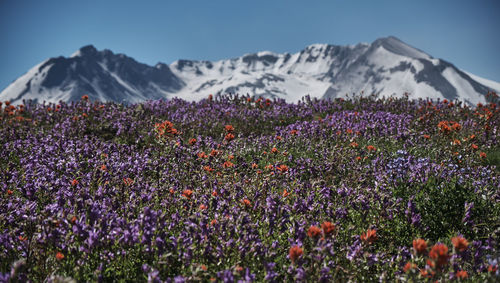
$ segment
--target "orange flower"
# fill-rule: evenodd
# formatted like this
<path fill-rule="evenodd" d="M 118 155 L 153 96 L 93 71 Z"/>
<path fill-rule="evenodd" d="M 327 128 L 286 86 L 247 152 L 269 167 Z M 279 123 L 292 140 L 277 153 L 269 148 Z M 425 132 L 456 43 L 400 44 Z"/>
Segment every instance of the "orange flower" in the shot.
<path fill-rule="evenodd" d="M 201 267 L 201 268 L 203 271 L 207 271 L 207 266 L 202 264 Z"/>
<path fill-rule="evenodd" d="M 271 151 L 271 152 L 275 154 L 279 152 L 277 149 L 278 148 L 273 147 Z"/>
<path fill-rule="evenodd" d="M 21 241 L 26 241 L 27 239 L 27 238 L 22 236 L 21 234 L 19 237 L 18 235 L 18 239 Z"/>
<path fill-rule="evenodd" d="M 335 226 L 333 223 L 326 221 L 324 221 L 321 225 L 321 227 L 325 236 L 328 236 L 334 233 L 336 227 Z"/>
<path fill-rule="evenodd" d="M 205 204 L 201 204 L 199 207 L 200 210 L 204 210 L 208 208 L 207 207 Z"/>
<path fill-rule="evenodd" d="M 214 170 L 214 169 L 207 165 L 208 166 L 205 166 L 203 167 L 206 172 L 213 172 Z"/>
<path fill-rule="evenodd" d="M 282 193 L 283 198 L 284 197 L 287 197 L 290 193 L 286 191 L 288 190 L 284 189 Z"/>
<path fill-rule="evenodd" d="M 453 237 L 451 240 L 454 247 L 457 251 L 461 252 L 465 251 L 468 247 L 468 241 L 464 238 L 460 236 L 456 236 L 458 237 Z"/>
<path fill-rule="evenodd" d="M 193 193 L 193 191 L 188 189 L 187 189 L 183 191 L 182 196 L 186 197 L 186 198 L 190 199 Z"/>
<path fill-rule="evenodd" d="M 312 238 L 314 238 L 318 237 L 321 233 L 321 229 L 318 227 L 313 225 L 311 226 L 310 226 L 307 232 L 307 235 Z"/>
<path fill-rule="evenodd" d="M 251 202 L 247 199 L 243 199 L 242 202 L 246 207 L 250 207 L 251 206 Z"/>
<path fill-rule="evenodd" d="M 425 278 L 430 278 L 434 276 L 435 274 L 435 272 L 434 271 L 428 272 L 427 270 L 423 269 L 420 270 L 420 275 Z"/>
<path fill-rule="evenodd" d="M 494 273 L 498 270 L 498 265 L 489 265 L 487 269 L 489 271 L 487 272 Z"/>
<path fill-rule="evenodd" d="M 214 218 L 210 223 L 212 226 L 216 224 L 217 222 L 216 218 L 215 220 Z"/>
<path fill-rule="evenodd" d="M 289 251 L 289 256 L 293 264 L 300 256 L 302 256 L 303 252 L 303 251 L 300 247 L 296 246 L 292 246 Z"/>
<path fill-rule="evenodd" d="M 231 125 L 226 125 L 225 128 L 226 131 L 229 132 L 233 132 L 234 131 L 234 127 Z"/>
<path fill-rule="evenodd" d="M 277 169 L 278 170 L 282 173 L 283 173 L 287 172 L 289 168 L 288 167 L 287 165 L 282 164 L 278 166 Z"/>
<path fill-rule="evenodd" d="M 225 161 L 223 164 L 223 167 L 226 168 L 233 167 L 234 165 L 233 163 L 229 161 Z"/>
<path fill-rule="evenodd" d="M 447 264 L 449 257 L 450 257 L 448 253 L 448 247 L 441 243 L 439 243 L 434 245 L 431 249 L 429 253 L 429 257 L 437 264 L 438 268 L 443 266 Z"/>
<path fill-rule="evenodd" d="M 369 229 L 367 231 L 360 236 L 361 240 L 368 244 L 370 244 L 374 243 L 377 239 L 376 230 L 370 229 Z"/>
<path fill-rule="evenodd" d="M 71 183 L 72 186 L 76 186 L 79 182 L 77 179 L 73 179 Z"/>
<path fill-rule="evenodd" d="M 461 144 L 460 140 L 456 139 L 454 139 L 453 144 L 456 145 L 461 145 Z"/>
<path fill-rule="evenodd" d="M 77 217 L 75 216 L 73 216 L 70 221 L 73 225 L 74 224 L 76 223 Z"/>
<path fill-rule="evenodd" d="M 218 155 L 219 152 L 217 150 L 213 149 L 212 150 L 210 154 L 210 156 L 214 157 Z"/>
<path fill-rule="evenodd" d="M 191 138 L 189 141 L 189 143 L 190 145 L 194 145 L 197 141 L 195 138 Z"/>
<path fill-rule="evenodd" d="M 101 165 L 100 170 L 102 171 L 106 171 L 107 169 L 106 165 Z"/>
<path fill-rule="evenodd" d="M 294 129 L 289 132 L 291 135 L 297 135 L 298 133 L 298 131 Z"/>
<path fill-rule="evenodd" d="M 358 147 L 358 143 L 354 142 L 352 142 L 351 141 L 350 146 L 354 148 Z"/>
<path fill-rule="evenodd" d="M 361 161 L 362 158 L 359 156 L 358 155 L 355 159 L 358 161 Z"/>
<path fill-rule="evenodd" d="M 486 156 L 487 156 L 485 152 L 480 152 L 479 156 L 480 154 L 480 158 L 486 158 Z"/>
<path fill-rule="evenodd" d="M 413 240 L 413 248 L 417 255 L 418 254 L 426 254 L 427 252 L 427 244 L 425 240 L 420 238 L 419 239 Z"/>
<path fill-rule="evenodd" d="M 9 189 L 8 188 L 7 193 L 8 195 L 12 195 L 13 193 L 13 191 Z"/>
<path fill-rule="evenodd" d="M 417 268 L 417 265 L 413 263 L 409 262 L 407 262 L 403 269 L 404 272 L 407 273 L 411 270 Z"/>
<path fill-rule="evenodd" d="M 228 133 L 225 137 L 226 142 L 227 141 L 230 141 L 234 139 L 235 137 L 232 133 Z"/>
<path fill-rule="evenodd" d="M 279 135 L 277 135 L 276 138 L 278 140 L 282 140 L 282 137 Z"/>
<path fill-rule="evenodd" d="M 375 151 L 376 149 L 374 146 L 370 145 L 369 145 L 366 147 L 368 151 Z"/>
<path fill-rule="evenodd" d="M 57 260 L 61 260 L 65 258 L 63 257 L 65 257 L 63 253 L 59 252 L 57 252 L 56 257 Z"/>
<path fill-rule="evenodd" d="M 254 169 L 258 168 L 258 165 L 256 163 L 252 163 L 251 168 Z"/>
<path fill-rule="evenodd" d="M 468 278 L 468 276 L 467 272 L 463 270 L 458 270 L 460 271 L 457 271 L 455 275 L 456 275 L 456 277 L 460 279 L 464 279 Z"/>
<path fill-rule="evenodd" d="M 85 101 L 89 99 L 89 96 L 88 95 L 84 95 L 80 98 Z"/>
<path fill-rule="evenodd" d="M 478 148 L 479 147 L 475 144 L 471 144 L 472 149 L 477 150 Z"/>
<path fill-rule="evenodd" d="M 208 158 L 208 157 L 205 152 L 201 151 L 203 152 L 200 152 L 197 154 L 198 158 L 203 159 L 204 158 Z"/>

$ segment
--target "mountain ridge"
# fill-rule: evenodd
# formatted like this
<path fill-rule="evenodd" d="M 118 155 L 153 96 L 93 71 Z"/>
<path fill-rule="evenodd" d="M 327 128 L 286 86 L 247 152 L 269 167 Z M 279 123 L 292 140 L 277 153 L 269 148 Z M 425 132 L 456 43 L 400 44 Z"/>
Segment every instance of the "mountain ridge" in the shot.
<path fill-rule="evenodd" d="M 100 51 L 92 45 L 85 45 L 70 56 L 50 58 L 38 64 L 3 90 L 0 94 L 0 100 L 9 100 L 13 103 L 21 103 L 24 98 L 40 102 L 76 101 L 85 93 L 94 100 L 134 103 L 150 99 L 164 99 L 179 97 L 188 100 L 199 100 L 211 94 L 237 93 L 270 98 L 282 98 L 291 102 L 297 101 L 305 95 L 325 99 L 345 96 L 352 93 L 374 93 L 380 96 L 400 96 L 407 92 L 414 98 L 461 100 L 468 104 L 482 103 L 486 101 L 485 94 L 491 90 L 498 91 L 496 83 L 462 71 L 449 62 L 435 58 L 420 50 L 407 44 L 395 37 L 378 38 L 372 44 L 364 43 L 346 46 L 327 44 L 313 44 L 296 53 L 277 53 L 266 51 L 245 54 L 239 57 L 214 61 L 178 59 L 169 65 L 161 62 L 153 66 L 141 63 L 124 54 L 116 54 L 107 49 Z"/>

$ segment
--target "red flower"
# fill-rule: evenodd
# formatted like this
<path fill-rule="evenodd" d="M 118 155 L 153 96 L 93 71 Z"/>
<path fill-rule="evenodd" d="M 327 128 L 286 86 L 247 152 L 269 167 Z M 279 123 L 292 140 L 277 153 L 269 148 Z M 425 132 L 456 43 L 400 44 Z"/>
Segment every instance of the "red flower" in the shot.
<path fill-rule="evenodd" d="M 278 140 L 282 140 L 282 137 L 279 135 L 277 135 L 276 138 Z"/>
<path fill-rule="evenodd" d="M 79 182 L 77 179 L 73 179 L 71 183 L 72 186 L 76 186 Z"/>
<path fill-rule="evenodd" d="M 225 128 L 226 131 L 229 132 L 233 132 L 234 131 L 234 127 L 231 125 L 226 125 Z"/>
<path fill-rule="evenodd" d="M 214 170 L 214 169 L 207 165 L 208 166 L 205 166 L 203 167 L 206 172 L 213 172 Z"/>
<path fill-rule="evenodd" d="M 429 257 L 437 264 L 438 268 L 443 266 L 447 264 L 449 257 L 450 257 L 448 253 L 448 247 L 441 243 L 439 243 L 434 245 L 431 249 L 429 253 Z"/>
<path fill-rule="evenodd" d="M 284 197 L 287 197 L 290 193 L 286 191 L 288 190 L 284 189 L 282 193 L 283 198 Z"/>
<path fill-rule="evenodd" d="M 289 251 L 289 255 L 292 262 L 293 264 L 301 255 L 302 257 L 303 251 L 300 247 L 296 246 L 292 246 Z"/>
<path fill-rule="evenodd" d="M 271 152 L 275 154 L 279 152 L 277 149 L 278 148 L 273 147 L 271 151 Z"/>
<path fill-rule="evenodd" d="M 368 151 L 375 151 L 376 149 L 374 146 L 370 145 L 369 145 L 366 147 Z"/>
<path fill-rule="evenodd" d="M 100 170 L 102 171 L 106 171 L 107 169 L 106 165 L 101 165 Z"/>
<path fill-rule="evenodd" d="M 489 271 L 487 272 L 494 273 L 498 270 L 498 265 L 489 265 L 487 269 Z"/>
<path fill-rule="evenodd" d="M 189 143 L 190 145 L 194 145 L 197 141 L 195 138 L 191 138 L 189 141 Z"/>
<path fill-rule="evenodd" d="M 230 141 L 234 139 L 235 137 L 232 133 L 228 133 L 225 137 L 226 142 L 227 141 Z"/>
<path fill-rule="evenodd" d="M 425 240 L 420 238 L 419 239 L 413 240 L 413 248 L 417 255 L 418 254 L 426 254 L 427 252 L 427 244 Z"/>
<path fill-rule="evenodd" d="M 190 199 L 193 193 L 193 191 L 188 189 L 187 189 L 183 191 L 182 196 L 186 197 L 186 198 Z"/>
<path fill-rule="evenodd" d="M 80 98 L 85 101 L 89 99 L 89 96 L 88 95 L 84 95 Z"/>
<path fill-rule="evenodd" d="M 212 194 L 212 196 L 216 197 L 218 195 L 217 191 L 213 191 Z"/>
<path fill-rule="evenodd" d="M 407 273 L 411 270 L 417 268 L 417 265 L 413 263 L 409 262 L 407 262 L 403 269 L 404 272 Z"/>
<path fill-rule="evenodd" d="M 335 226 L 333 223 L 326 221 L 321 224 L 321 227 L 325 236 L 328 236 L 334 233 L 336 227 Z"/>
<path fill-rule="evenodd" d="M 243 199 L 242 202 L 246 207 L 250 207 L 251 206 L 251 202 L 247 199 Z"/>
<path fill-rule="evenodd" d="M 460 271 L 457 271 L 455 275 L 456 275 L 456 277 L 460 279 L 464 279 L 468 278 L 468 276 L 467 272 L 463 270 L 458 270 Z"/>
<path fill-rule="evenodd" d="M 453 237 L 451 240 L 454 247 L 457 251 L 461 252 L 465 251 L 468 247 L 468 241 L 464 238 L 460 236 L 456 236 L 458 237 Z"/>
<path fill-rule="evenodd" d="M 63 257 L 65 257 L 63 253 L 59 252 L 57 252 L 56 257 L 57 260 L 61 260 L 65 258 Z"/>
<path fill-rule="evenodd" d="M 352 142 L 351 141 L 350 146 L 354 148 L 358 147 L 358 143 L 354 142 Z"/>
<path fill-rule="evenodd" d="M 289 132 L 291 135 L 297 135 L 298 133 L 298 131 L 294 129 Z"/>
<path fill-rule="evenodd" d="M 360 236 L 361 240 L 368 244 L 374 243 L 377 239 L 376 230 L 368 229 L 367 231 Z"/>
<path fill-rule="evenodd" d="M 477 150 L 478 148 L 479 147 L 475 144 L 473 144 L 471 145 L 472 149 Z"/>
<path fill-rule="evenodd" d="M 210 154 L 210 156 L 214 157 L 218 155 L 219 152 L 217 150 L 213 149 L 212 150 Z"/>
<path fill-rule="evenodd" d="M 278 170 L 282 173 L 287 172 L 289 168 L 288 167 L 287 165 L 282 164 L 278 166 L 277 169 Z"/>
<path fill-rule="evenodd" d="M 311 226 L 310 226 L 307 232 L 307 235 L 312 238 L 314 238 L 318 237 L 321 233 L 321 229 L 318 227 L 313 225 Z"/>
<path fill-rule="evenodd" d="M 8 188 L 7 193 L 8 195 L 12 195 L 13 193 L 13 191 L 9 189 Z"/>
<path fill-rule="evenodd" d="M 485 152 L 480 152 L 480 157 L 482 158 L 486 158 L 486 156 L 487 156 Z"/>
<path fill-rule="evenodd" d="M 229 161 L 225 161 L 223 164 L 223 167 L 226 168 L 233 167 L 234 165 L 233 163 Z"/>
<path fill-rule="evenodd" d="M 124 178 L 123 181 L 126 186 L 131 186 L 134 182 L 134 180 L 128 177 L 126 178 Z"/>
<path fill-rule="evenodd" d="M 201 204 L 199 207 L 200 210 L 204 210 L 208 208 L 207 207 L 205 204 Z"/>

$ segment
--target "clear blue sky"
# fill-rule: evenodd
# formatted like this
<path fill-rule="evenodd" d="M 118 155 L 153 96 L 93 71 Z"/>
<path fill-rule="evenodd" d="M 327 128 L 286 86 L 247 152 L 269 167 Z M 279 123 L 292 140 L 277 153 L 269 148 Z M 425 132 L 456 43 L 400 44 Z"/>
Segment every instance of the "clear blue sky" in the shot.
<path fill-rule="evenodd" d="M 320 1 L 268 0 L 264 1 L 222 0 L 129 1 L 93 0 L 0 0 L 0 90 L 38 63 L 50 57 L 69 56 L 83 45 L 92 44 L 99 49 L 109 49 L 116 53 L 124 53 L 141 62 L 152 65 L 158 62 L 171 63 L 178 59 L 215 60 L 240 56 L 245 53 L 267 50 L 278 52 L 296 52 L 313 43 L 326 43 L 342 45 L 364 42 L 369 43 L 378 38 L 393 35 L 435 57 L 444 59 L 467 71 L 500 82 L 500 0 L 419 0 L 415 1 L 393 0 L 340 0 Z"/>

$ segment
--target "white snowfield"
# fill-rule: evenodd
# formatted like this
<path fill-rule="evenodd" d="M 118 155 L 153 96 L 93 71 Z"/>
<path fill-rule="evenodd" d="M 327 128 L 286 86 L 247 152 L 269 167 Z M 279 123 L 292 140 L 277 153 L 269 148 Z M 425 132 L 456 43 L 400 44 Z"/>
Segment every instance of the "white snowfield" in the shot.
<path fill-rule="evenodd" d="M 0 101 L 9 100 L 15 104 L 30 99 L 40 102 L 77 101 L 84 93 L 94 100 L 134 103 L 146 100 L 177 97 L 196 102 L 211 95 L 233 93 L 270 98 L 282 98 L 289 102 L 296 102 L 306 95 L 316 98 L 328 98 L 343 97 L 353 94 L 376 94 L 381 97 L 398 97 L 408 93 L 411 98 L 424 98 L 456 100 L 472 105 L 486 102 L 485 96 L 489 90 L 500 91 L 500 83 L 488 80 L 460 70 L 446 61 L 434 58 L 422 51 L 408 45 L 394 37 L 380 38 L 370 44 L 362 43 L 350 46 L 339 46 L 324 44 L 313 44 L 294 54 L 279 54 L 267 51 L 244 55 L 240 57 L 212 62 L 206 61 L 178 60 L 169 65 L 159 63 L 153 67 L 140 63 L 122 54 L 113 54 L 110 50 L 98 51 L 92 46 L 83 47 L 68 58 L 51 58 L 35 66 L 0 93 Z"/>

